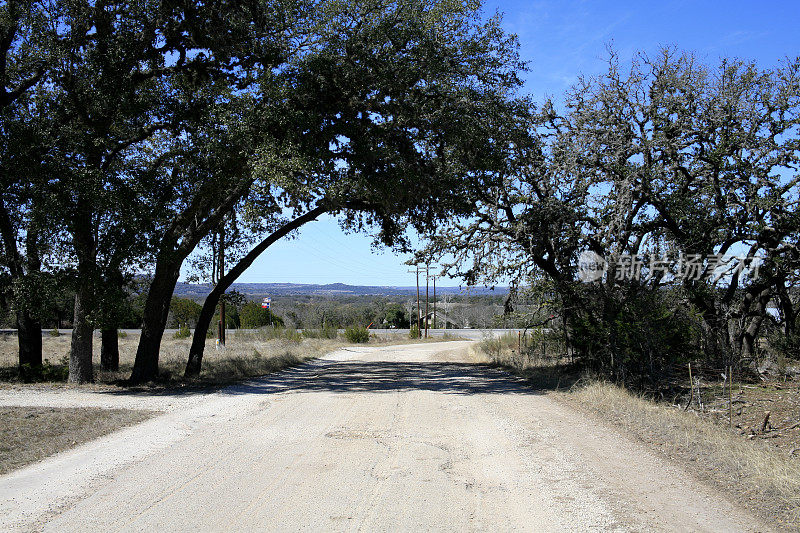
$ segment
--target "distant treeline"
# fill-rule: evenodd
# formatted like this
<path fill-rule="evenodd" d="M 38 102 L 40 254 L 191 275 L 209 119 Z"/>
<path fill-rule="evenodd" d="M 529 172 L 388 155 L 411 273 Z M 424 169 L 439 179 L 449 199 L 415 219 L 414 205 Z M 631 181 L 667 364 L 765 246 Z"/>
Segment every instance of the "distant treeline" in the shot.
<path fill-rule="evenodd" d="M 234 293 L 228 295 L 226 314 L 228 328 L 254 328 L 273 323 L 299 329 L 344 328 L 354 326 L 378 328 L 409 328 L 413 323 L 416 307 L 416 300 L 402 297 L 390 296 L 331 296 L 301 295 L 272 297 L 271 309 L 272 315 L 260 308 L 260 300 L 249 300 L 240 295 Z M 429 327 L 434 327 L 434 317 L 437 328 L 486 328 L 504 324 L 514 328 L 519 322 L 510 317 L 502 318 L 503 296 L 476 296 L 437 297 L 434 316 L 434 299 L 429 297 L 428 310 Z M 194 328 L 202 306 L 188 298 L 172 297 L 169 327 L 177 327 L 184 324 Z M 421 303 L 420 320 L 424 328 L 425 304 L 423 299 Z M 264 312 L 252 312 L 255 308 Z M 219 320 L 215 315 L 214 324 Z M 252 318 L 257 315 L 261 318 Z"/>

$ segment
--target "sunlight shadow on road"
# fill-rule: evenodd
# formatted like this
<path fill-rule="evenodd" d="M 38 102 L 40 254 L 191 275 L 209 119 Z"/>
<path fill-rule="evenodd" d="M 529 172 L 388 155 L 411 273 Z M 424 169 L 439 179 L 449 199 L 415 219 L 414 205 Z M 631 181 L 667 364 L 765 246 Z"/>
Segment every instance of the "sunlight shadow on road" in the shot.
<path fill-rule="evenodd" d="M 226 394 L 268 394 L 292 391 L 371 392 L 388 392 L 410 390 L 419 390 L 458 394 L 533 394 L 537 393 L 521 380 L 507 373 L 485 365 L 464 363 L 428 362 L 347 361 L 341 362 L 320 360 L 312 362 L 254 381 L 232 386 L 222 391 Z"/>

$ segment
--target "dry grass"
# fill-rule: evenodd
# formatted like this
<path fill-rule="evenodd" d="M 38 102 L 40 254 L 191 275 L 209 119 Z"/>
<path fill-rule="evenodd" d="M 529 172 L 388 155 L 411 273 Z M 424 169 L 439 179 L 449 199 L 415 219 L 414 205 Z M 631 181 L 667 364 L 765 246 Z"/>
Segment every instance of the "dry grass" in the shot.
<path fill-rule="evenodd" d="M 585 410 L 598 414 L 604 420 L 610 420 L 668 456 L 681 462 L 699 477 L 711 481 L 721 488 L 734 494 L 747 507 L 779 527 L 800 529 L 800 461 L 760 441 L 745 440 L 735 432 L 719 426 L 691 412 L 685 412 L 680 408 L 647 400 L 615 385 L 595 381 L 559 395 L 562 399 Z"/>
<path fill-rule="evenodd" d="M 88 441 L 98 438 L 122 427 L 138 423 L 156 414 L 151 411 L 87 408 L 0 407 L 0 475 Z"/>
<path fill-rule="evenodd" d="M 381 333 L 383 334 L 370 333 L 370 337 L 368 345 L 386 346 L 391 345 L 416 344 L 423 343 L 434 343 L 448 341 L 471 340 L 456 334 L 446 332 L 441 336 L 430 336 L 427 338 L 422 337 L 414 339 L 410 338 L 407 333 Z"/>
<path fill-rule="evenodd" d="M 274 334 L 264 331 L 236 331 L 229 333 L 226 347 L 217 350 L 215 338 L 206 341 L 202 372 L 199 378 L 191 382 L 192 386 L 220 386 L 244 379 L 265 375 L 300 363 L 348 345 L 344 339 L 306 338 L 290 329 L 275 338 Z M 159 362 L 160 372 L 158 386 L 186 386 L 182 377 L 192 339 L 176 339 L 167 331 L 162 342 Z M 139 339 L 138 333 L 119 338 L 120 360 L 120 370 L 116 372 L 100 372 L 100 336 L 95 336 L 93 349 L 96 387 L 105 384 L 121 385 L 130 375 Z M 67 335 L 43 337 L 43 356 L 54 368 L 53 374 L 59 374 L 59 370 L 65 369 L 69 354 L 71 337 Z M 16 384 L 18 348 L 16 337 L 0 337 L 0 383 Z M 373 335 L 367 345 L 409 344 L 419 342 L 438 342 L 444 339 L 413 340 L 402 334 Z M 53 385 L 59 385 L 64 379 L 50 378 Z"/>
<path fill-rule="evenodd" d="M 519 351 L 518 336 L 511 334 L 507 334 L 496 338 L 485 339 L 473 346 L 471 354 L 473 360 L 481 363 L 499 367 L 525 378 L 531 387 L 538 390 L 552 390 L 569 389 L 580 377 L 580 373 L 576 371 L 569 358 L 553 351 L 542 353 L 540 349 L 540 339 L 535 342 L 529 340 L 527 344 L 522 344 L 522 352 Z"/>
<path fill-rule="evenodd" d="M 229 336 L 225 347 L 218 350 L 214 339 L 207 340 L 201 376 L 193 384 L 210 385 L 222 385 L 238 380 L 267 374 L 321 355 L 344 345 L 341 341 L 330 339 L 263 339 L 253 334 L 232 332 Z M 162 342 L 159 364 L 160 368 L 159 385 L 176 385 L 183 382 L 182 377 L 192 339 L 175 339 L 167 332 Z M 132 335 L 119 339 L 120 359 L 120 370 L 116 372 L 104 372 L 100 370 L 100 339 L 95 335 L 93 350 L 96 381 L 101 384 L 119 384 L 130 375 L 140 335 Z M 43 337 L 44 358 L 56 366 L 66 365 L 70 347 L 70 336 L 63 335 L 58 337 Z M 4 369 L 6 380 L 16 374 L 17 352 L 16 337 L 0 341 L 0 368 Z"/>

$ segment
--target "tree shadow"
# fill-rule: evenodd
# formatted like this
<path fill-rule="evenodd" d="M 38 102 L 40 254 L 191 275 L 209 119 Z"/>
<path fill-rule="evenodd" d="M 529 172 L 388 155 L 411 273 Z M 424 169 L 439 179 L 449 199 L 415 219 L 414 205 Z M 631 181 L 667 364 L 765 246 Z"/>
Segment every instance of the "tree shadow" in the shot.
<path fill-rule="evenodd" d="M 370 392 L 375 393 L 416 390 L 468 395 L 475 394 L 540 394 L 550 390 L 569 388 L 577 379 L 574 369 L 560 366 L 518 371 L 504 365 L 450 362 L 340 361 L 315 360 L 246 381 L 210 384 L 202 382 L 171 383 L 131 386 L 120 380 L 113 389 L 95 390 L 96 394 L 118 396 L 180 397 L 217 393 L 229 395 L 256 394 L 272 394 L 292 391 L 307 392 L 324 391 L 341 393 L 356 392 Z"/>
<path fill-rule="evenodd" d="M 220 391 L 225 394 L 271 394 L 291 391 L 310 392 L 324 391 L 341 393 L 358 392 L 370 392 L 374 393 L 417 390 L 457 394 L 537 394 L 525 380 L 489 365 L 445 362 L 327 361 L 322 360 L 308 363 L 261 379 L 232 386 Z"/>

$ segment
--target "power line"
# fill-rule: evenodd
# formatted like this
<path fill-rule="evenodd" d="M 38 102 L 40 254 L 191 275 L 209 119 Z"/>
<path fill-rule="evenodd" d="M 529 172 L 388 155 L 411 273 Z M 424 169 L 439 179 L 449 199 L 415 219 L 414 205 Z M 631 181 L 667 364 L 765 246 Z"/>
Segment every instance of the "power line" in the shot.
<path fill-rule="evenodd" d="M 416 274 L 417 288 L 417 323 L 420 328 L 419 321 L 419 315 L 421 310 L 419 276 L 420 272 L 424 271 L 425 275 L 425 303 L 424 326 L 424 335 L 427 339 L 429 325 L 428 321 L 429 309 L 429 281 L 432 276 L 431 271 L 432 266 L 428 263 L 422 265 L 417 263 L 414 270 L 409 270 L 408 272 Z M 435 325 L 435 300 L 434 302 L 434 327 Z M 435 298 L 435 275 L 434 277 L 434 300 Z"/>

